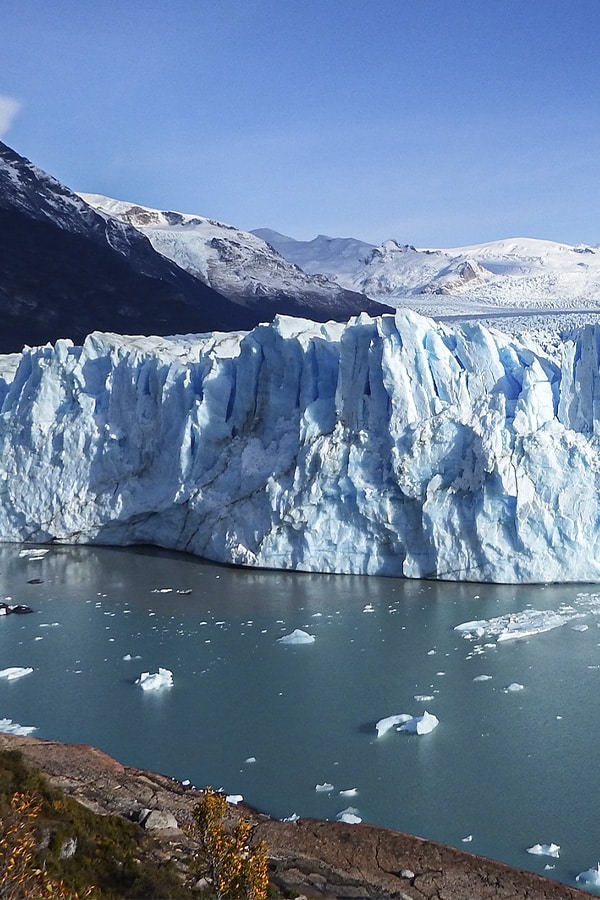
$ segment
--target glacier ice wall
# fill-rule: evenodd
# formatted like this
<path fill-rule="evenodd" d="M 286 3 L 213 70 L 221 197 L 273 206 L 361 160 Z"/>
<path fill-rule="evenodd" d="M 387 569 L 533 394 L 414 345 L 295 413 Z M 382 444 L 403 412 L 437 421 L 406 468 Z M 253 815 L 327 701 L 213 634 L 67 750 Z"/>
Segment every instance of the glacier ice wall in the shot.
<path fill-rule="evenodd" d="M 590 327 L 565 347 L 559 364 L 509 338 L 472 324 L 450 329 L 409 312 L 373 319 L 363 315 L 345 325 L 280 318 L 247 334 L 217 334 L 168 338 L 128 338 L 94 332 L 80 348 L 67 341 L 23 352 L 14 376 L 8 359 L 0 386 L 0 540 L 41 542 L 153 543 L 228 563 L 300 570 L 502 582 L 593 581 L 600 580 L 600 329 Z"/>

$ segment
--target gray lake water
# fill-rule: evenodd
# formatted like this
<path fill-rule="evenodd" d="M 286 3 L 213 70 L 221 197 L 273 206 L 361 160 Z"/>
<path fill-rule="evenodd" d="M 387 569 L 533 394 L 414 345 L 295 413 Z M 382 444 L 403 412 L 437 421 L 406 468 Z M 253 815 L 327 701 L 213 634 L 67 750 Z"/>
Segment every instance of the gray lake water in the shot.
<path fill-rule="evenodd" d="M 349 806 L 364 820 L 434 839 L 572 884 L 578 872 L 595 865 L 600 853 L 597 813 L 600 799 L 596 760 L 600 714 L 600 606 L 594 588 L 578 585 L 519 587 L 425 582 L 369 577 L 314 575 L 231 569 L 151 548 L 120 549 L 52 546 L 41 560 L 21 557 L 19 545 L 0 545 L 0 597 L 32 606 L 35 614 L 0 618 L 0 667 L 31 666 L 34 672 L 12 682 L 0 677 L 0 716 L 37 729 L 35 736 L 96 745 L 123 762 L 242 795 L 247 802 L 280 818 L 294 814 L 332 819 Z M 459 623 L 533 609 L 552 610 L 570 604 L 583 616 L 549 632 L 478 649 L 453 629 Z M 393 713 L 421 714 L 427 709 L 441 724 L 426 736 L 389 733 L 377 739 L 374 722 Z M 151 693 L 134 684 L 139 674 L 160 667 L 173 671 L 174 686 Z M 317 637 L 313 644 L 287 647 L 276 640 L 298 627 Z M 553 842 L 561 846 L 559 859 L 527 854 L 526 847 Z M 330 792 L 316 792 L 316 784 L 333 784 Z M 519 692 L 504 691 L 514 681 L 524 686 Z"/>

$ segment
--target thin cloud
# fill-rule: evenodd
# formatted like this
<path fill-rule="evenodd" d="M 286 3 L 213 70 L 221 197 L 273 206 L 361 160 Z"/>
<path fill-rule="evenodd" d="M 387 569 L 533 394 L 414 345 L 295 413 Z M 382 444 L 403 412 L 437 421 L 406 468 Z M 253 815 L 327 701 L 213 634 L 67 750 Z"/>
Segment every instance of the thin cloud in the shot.
<path fill-rule="evenodd" d="M 9 131 L 12 126 L 14 120 L 21 108 L 22 104 L 14 98 L 4 95 L 0 95 L 0 138 L 3 138 L 5 134 Z"/>

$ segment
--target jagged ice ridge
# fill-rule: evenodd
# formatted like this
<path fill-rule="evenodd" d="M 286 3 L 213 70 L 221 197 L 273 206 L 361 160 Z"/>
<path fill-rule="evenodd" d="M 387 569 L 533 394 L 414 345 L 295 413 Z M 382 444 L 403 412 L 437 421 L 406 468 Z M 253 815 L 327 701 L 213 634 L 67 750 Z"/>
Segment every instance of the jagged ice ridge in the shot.
<path fill-rule="evenodd" d="M 14 358 L 0 358 L 1 418 L 0 540 L 11 541 L 125 544 L 145 542 L 186 551 L 220 562 L 298 570 L 500 582 L 598 581 L 600 577 L 600 377 L 600 329 L 590 325 L 574 342 L 565 343 L 559 362 L 534 353 L 513 339 L 471 323 L 451 328 L 402 310 L 394 316 L 359 317 L 346 324 L 320 324 L 283 317 L 247 333 L 136 339 L 94 332 L 79 348 L 66 341 L 23 352 L 15 372 Z"/>

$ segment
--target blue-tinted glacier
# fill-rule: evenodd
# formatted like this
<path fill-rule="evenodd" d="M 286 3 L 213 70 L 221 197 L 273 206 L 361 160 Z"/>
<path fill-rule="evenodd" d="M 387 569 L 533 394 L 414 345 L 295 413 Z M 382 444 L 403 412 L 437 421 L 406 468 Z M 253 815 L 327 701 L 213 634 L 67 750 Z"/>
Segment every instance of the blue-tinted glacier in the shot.
<path fill-rule="evenodd" d="M 598 581 L 600 577 L 600 329 L 590 326 L 552 358 L 473 323 L 452 328 L 403 311 L 373 319 L 363 315 L 344 325 L 283 318 L 247 333 L 152 338 L 93 333 L 80 348 L 67 341 L 23 351 L 13 377 L 10 358 L 2 358 L 0 541 L 150 543 L 228 563 L 295 570 L 497 582 Z"/>

